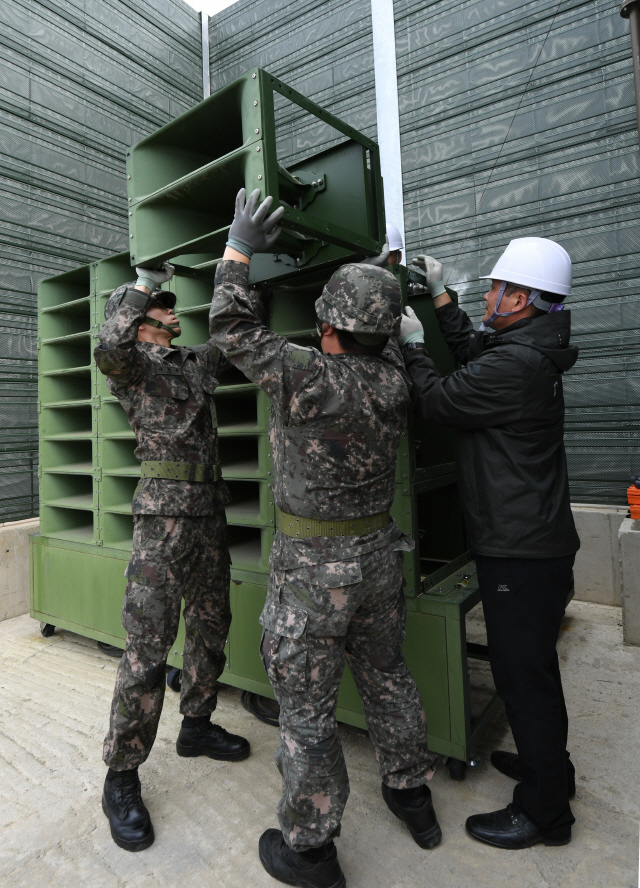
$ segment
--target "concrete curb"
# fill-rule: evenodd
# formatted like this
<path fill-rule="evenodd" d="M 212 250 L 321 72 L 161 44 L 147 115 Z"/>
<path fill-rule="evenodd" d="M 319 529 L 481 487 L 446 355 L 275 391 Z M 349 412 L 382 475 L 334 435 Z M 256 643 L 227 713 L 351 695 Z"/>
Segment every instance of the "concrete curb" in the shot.
<path fill-rule="evenodd" d="M 29 535 L 39 531 L 39 517 L 0 524 L 0 622 L 29 612 Z"/>
<path fill-rule="evenodd" d="M 640 646 L 640 521 L 629 518 L 622 522 L 618 532 L 622 586 L 623 630 L 625 644 Z"/>

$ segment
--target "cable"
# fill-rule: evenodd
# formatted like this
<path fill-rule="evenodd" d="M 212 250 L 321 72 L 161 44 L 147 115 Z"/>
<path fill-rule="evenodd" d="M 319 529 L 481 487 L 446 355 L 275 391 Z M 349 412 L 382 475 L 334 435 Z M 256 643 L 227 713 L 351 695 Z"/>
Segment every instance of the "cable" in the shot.
<path fill-rule="evenodd" d="M 488 177 L 487 181 L 483 189 L 475 210 L 458 251 L 452 264 L 447 279 L 446 284 L 448 284 L 461 252 L 478 212 L 488 186 L 501 154 L 503 148 L 507 140 L 512 126 L 519 111 L 525 96 L 543 50 L 551 31 L 560 8 L 562 0 L 559 0 L 550 24 L 535 61 L 528 79 L 506 133 Z"/>

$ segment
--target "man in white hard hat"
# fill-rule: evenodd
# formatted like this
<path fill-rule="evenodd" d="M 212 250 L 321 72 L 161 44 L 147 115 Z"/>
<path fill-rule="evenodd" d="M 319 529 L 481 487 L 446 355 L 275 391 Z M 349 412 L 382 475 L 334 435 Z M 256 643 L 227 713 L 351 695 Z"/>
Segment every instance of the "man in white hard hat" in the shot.
<path fill-rule="evenodd" d="M 546 238 L 513 239 L 488 276 L 492 286 L 484 297 L 486 308 L 480 329 L 476 332 L 466 314 L 453 303 L 444 286 L 441 262 L 423 255 L 414 260 L 426 274 L 441 330 L 453 355 L 464 367 L 443 378 L 425 351 L 423 326 L 410 307 L 401 325 L 400 343 L 413 384 L 414 403 L 424 417 L 455 429 L 458 484 L 471 548 L 474 552 L 485 617 L 491 666 L 496 688 L 504 702 L 518 753 L 495 751 L 490 759 L 496 768 L 516 781 L 512 804 L 498 811 L 468 817 L 466 827 L 471 837 L 501 848 L 525 848 L 536 844 L 561 845 L 570 842 L 573 817 L 568 799 L 575 793 L 575 771 L 566 749 L 568 723 L 555 644 L 571 587 L 573 562 L 580 544 L 571 512 L 563 433 L 564 409 L 562 375 L 577 361 L 577 348 L 570 346 L 570 313 L 562 306 L 571 289 L 572 269 L 570 257 L 560 245 Z"/>
<path fill-rule="evenodd" d="M 397 265 L 401 264 L 403 244 L 402 237 L 397 227 L 391 223 L 386 223 L 386 237 L 384 246 L 382 251 L 378 256 L 365 258 L 361 264 L 371 265 L 379 267 L 383 267 Z"/>

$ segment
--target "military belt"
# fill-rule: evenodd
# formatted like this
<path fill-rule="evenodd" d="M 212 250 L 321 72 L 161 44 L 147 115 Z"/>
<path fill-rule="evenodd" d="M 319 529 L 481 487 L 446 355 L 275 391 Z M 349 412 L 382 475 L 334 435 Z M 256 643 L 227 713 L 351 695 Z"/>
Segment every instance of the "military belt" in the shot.
<path fill-rule="evenodd" d="M 198 464 L 186 462 L 158 461 L 142 461 L 141 472 L 141 478 L 156 478 L 189 482 L 210 483 L 215 482 L 221 479 L 221 471 L 220 464 Z"/>
<path fill-rule="evenodd" d="M 330 520 L 324 520 L 300 517 L 288 514 L 277 509 L 277 522 L 278 530 L 291 537 L 300 538 L 346 536 L 363 536 L 381 529 L 390 524 L 391 518 L 389 511 L 361 518 Z"/>

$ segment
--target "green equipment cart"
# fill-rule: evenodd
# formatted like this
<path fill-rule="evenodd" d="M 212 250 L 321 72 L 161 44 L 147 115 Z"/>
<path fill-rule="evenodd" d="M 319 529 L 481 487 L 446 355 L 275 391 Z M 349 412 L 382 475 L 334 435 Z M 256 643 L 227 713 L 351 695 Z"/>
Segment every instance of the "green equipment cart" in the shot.
<path fill-rule="evenodd" d="M 257 188 L 285 206 L 282 235 L 271 254 L 256 255 L 251 264 L 251 285 L 268 292 L 269 326 L 297 344 L 313 344 L 315 301 L 332 272 L 344 262 L 381 251 L 384 238 L 384 211 L 377 145 L 266 72 L 256 68 L 131 148 L 127 157 L 130 250 L 41 282 L 38 295 L 39 412 L 41 532 L 31 537 L 31 615 L 41 621 L 44 635 L 61 627 L 121 648 L 125 637 L 120 618 L 133 526 L 130 504 L 141 469 L 134 455 L 135 440 L 119 402 L 110 394 L 91 357 L 110 291 L 133 277 L 132 264 L 155 265 L 170 258 L 178 269 L 170 286 L 177 296 L 176 312 L 182 327 L 181 345 L 206 342 L 214 272 L 223 252 L 238 187 Z M 479 735 L 498 703 L 495 695 L 474 713 L 467 659 L 488 659 L 484 645 L 466 643 L 465 616 L 479 601 L 474 563 L 467 549 L 456 485 L 452 432 L 410 416 L 399 447 L 393 516 L 416 541 L 415 551 L 404 554 L 408 612 L 405 656 L 422 695 L 427 715 L 430 749 L 449 757 L 452 776 L 462 777 Z M 276 531 L 272 488 L 272 454 L 267 433 L 270 405 L 264 393 L 234 368 L 221 377 L 216 399 L 222 473 L 233 498 L 227 509 L 229 547 L 232 559 L 231 603 L 233 615 L 223 682 L 269 699 L 273 695 L 259 656 L 261 629 L 258 620 L 266 595 L 269 551 Z M 443 374 L 455 367 L 439 331 L 422 277 L 415 270 L 394 266 L 401 288 L 425 325 L 428 349 Z M 340 688 L 337 715 L 342 722 L 365 728 L 359 696 L 347 668 Z M 184 628 L 182 624 L 168 664 L 180 670 Z"/>

